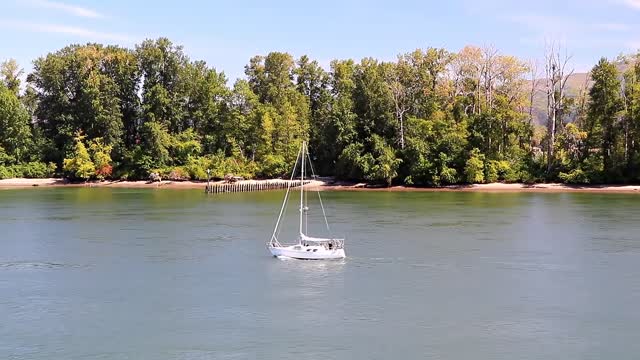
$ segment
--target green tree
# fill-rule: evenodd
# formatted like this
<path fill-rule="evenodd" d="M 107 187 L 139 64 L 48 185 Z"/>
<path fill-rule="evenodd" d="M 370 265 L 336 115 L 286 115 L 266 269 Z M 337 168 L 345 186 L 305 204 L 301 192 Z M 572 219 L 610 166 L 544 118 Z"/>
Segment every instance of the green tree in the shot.
<path fill-rule="evenodd" d="M 398 139 L 397 125 L 393 111 L 394 108 L 391 93 L 385 81 L 385 74 L 388 72 L 392 65 L 388 63 L 381 63 L 374 59 L 370 58 L 364 58 L 356 68 L 354 76 L 355 86 L 353 93 L 354 105 L 354 110 L 357 115 L 356 129 L 358 136 L 358 140 L 363 141 L 370 138 L 374 134 L 379 135 L 392 144 L 396 144 Z"/>
<path fill-rule="evenodd" d="M 268 135 L 262 135 L 269 138 L 269 147 L 263 146 L 266 152 L 259 155 L 264 156 L 275 153 L 283 155 L 287 163 L 292 165 L 295 159 L 300 141 L 308 139 L 310 110 L 309 101 L 302 93 L 298 92 L 293 81 L 294 77 L 295 62 L 290 54 L 277 52 L 272 52 L 265 57 L 259 56 L 252 58 L 249 65 L 245 66 L 245 73 L 248 77 L 248 81 L 254 93 L 258 95 L 260 101 L 269 107 L 261 111 L 263 126 Z"/>
<path fill-rule="evenodd" d="M 30 116 L 16 95 L 12 90 L 7 89 L 4 85 L 0 84 L 0 147 L 3 148 L 7 155 L 14 159 L 14 161 L 19 162 L 28 160 L 29 152 L 33 147 L 32 136 L 29 125 Z"/>
<path fill-rule="evenodd" d="M 463 169 L 468 135 L 466 122 L 456 122 L 444 112 L 438 111 L 433 113 L 429 120 L 410 117 L 407 122 L 407 146 L 402 153 L 404 160 L 402 174 L 407 183 L 417 185 L 435 185 L 452 184 L 458 182 Z"/>
<path fill-rule="evenodd" d="M 147 155 L 150 160 L 153 167 L 160 168 L 170 164 L 170 154 L 169 150 L 172 145 L 173 140 L 165 125 L 155 122 L 148 122 L 143 125 L 141 132 L 142 143 L 143 147 L 141 149 L 144 155 Z"/>
<path fill-rule="evenodd" d="M 71 157 L 64 159 L 63 165 L 63 169 L 67 174 L 70 177 L 74 179 L 88 180 L 95 175 L 96 171 L 95 165 L 94 165 L 83 141 L 85 137 L 79 134 L 75 139 L 75 148 Z"/>
<path fill-rule="evenodd" d="M 471 152 L 470 156 L 466 163 L 465 168 L 465 173 L 466 181 L 471 184 L 478 183 L 483 183 L 485 180 L 484 170 L 485 166 L 485 159 L 483 154 L 475 147 Z"/>
<path fill-rule="evenodd" d="M 640 180 L 640 86 L 640 63 L 636 55 L 636 62 L 626 73 L 624 77 L 625 81 L 624 105 L 626 109 L 622 127 L 625 164 L 627 178 L 633 181 Z"/>
<path fill-rule="evenodd" d="M 229 150 L 227 155 L 233 154 L 255 160 L 256 154 L 261 146 L 263 128 L 260 113 L 261 105 L 257 96 L 251 89 L 249 83 L 245 80 L 238 80 L 234 85 L 233 91 L 229 94 L 229 98 L 227 102 L 228 106 L 225 120 L 222 125 L 225 143 L 224 148 Z M 205 145 L 205 149 L 211 153 L 216 148 L 211 145 Z M 204 135 L 212 139 L 212 135 Z M 212 143 L 207 140 L 206 144 Z"/>
<path fill-rule="evenodd" d="M 208 135 L 215 136 L 216 138 L 211 145 L 216 147 L 224 147 L 225 141 L 223 123 L 226 110 L 225 101 L 229 95 L 229 91 L 226 85 L 226 78 L 223 73 L 219 73 L 214 69 L 209 69 L 204 61 L 196 61 L 185 65 L 181 73 L 181 84 L 184 95 L 184 118 L 182 122 L 179 126 L 180 131 L 184 131 L 188 129 L 192 129 L 201 136 Z"/>
<path fill-rule="evenodd" d="M 191 127 L 190 129 L 175 135 L 173 140 L 171 142 L 171 150 L 170 148 L 171 158 L 175 165 L 184 165 L 190 162 L 194 158 L 198 157 L 202 153 L 202 148 L 199 137 Z"/>
<path fill-rule="evenodd" d="M 102 138 L 106 144 L 116 146 L 121 145 L 123 134 L 123 109 L 127 111 L 136 87 L 121 88 L 122 84 L 112 70 L 115 59 L 128 52 L 116 47 L 105 47 L 99 44 L 88 44 L 83 46 L 72 45 L 34 61 L 34 72 L 28 75 L 28 82 L 38 91 L 36 115 L 38 127 L 46 138 L 50 139 L 55 150 L 47 155 L 49 159 L 60 163 L 65 154 L 74 147 L 75 134 L 81 130 L 89 139 Z"/>
<path fill-rule="evenodd" d="M 368 180 L 377 182 L 379 181 L 384 182 L 387 186 L 391 186 L 392 182 L 398 175 L 398 168 L 402 161 L 402 160 L 396 157 L 395 152 L 391 146 L 387 145 L 383 138 L 377 135 L 372 135 L 372 153 L 366 155 L 371 155 L 373 159 L 369 160 L 369 168 L 364 177 Z"/>
<path fill-rule="evenodd" d="M 24 72 L 19 66 L 17 62 L 13 59 L 10 59 L 0 64 L 0 82 L 3 83 L 6 88 L 12 92 L 15 96 L 19 96 L 20 86 L 21 83 L 20 78 Z"/>
<path fill-rule="evenodd" d="M 168 38 L 161 38 L 154 40 L 146 40 L 135 48 L 138 59 L 141 73 L 144 80 L 142 87 L 142 114 L 145 122 L 157 122 L 167 127 L 173 134 L 184 130 L 184 107 L 181 103 L 185 97 L 182 74 L 189 61 L 183 50 L 182 46 L 174 45 Z"/>
<path fill-rule="evenodd" d="M 602 156 L 604 176 L 606 181 L 613 181 L 618 177 L 620 158 L 617 149 L 619 134 L 617 125 L 621 114 L 622 106 L 620 95 L 620 83 L 616 66 L 603 57 L 592 70 L 591 74 L 593 85 L 589 93 L 590 97 L 587 118 L 587 130 L 588 134 L 586 151 L 598 151 Z"/>

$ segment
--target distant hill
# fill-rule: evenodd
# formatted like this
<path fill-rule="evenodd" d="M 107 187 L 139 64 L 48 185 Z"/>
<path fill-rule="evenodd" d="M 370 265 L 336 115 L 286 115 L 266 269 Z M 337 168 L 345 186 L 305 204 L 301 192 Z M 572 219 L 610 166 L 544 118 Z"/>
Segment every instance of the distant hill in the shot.
<path fill-rule="evenodd" d="M 534 122 L 539 125 L 546 125 L 546 109 L 547 105 L 546 101 L 545 84 L 546 78 L 538 79 L 536 95 L 534 97 Z M 568 78 L 565 88 L 567 98 L 568 97 L 574 97 L 578 96 L 582 88 L 586 87 L 587 91 L 592 86 L 592 82 L 590 78 L 590 73 L 574 73 Z M 630 64 L 622 60 L 615 62 L 621 77 L 627 70 L 630 66 Z M 528 91 L 530 91 L 531 82 L 528 82 L 527 87 Z"/>

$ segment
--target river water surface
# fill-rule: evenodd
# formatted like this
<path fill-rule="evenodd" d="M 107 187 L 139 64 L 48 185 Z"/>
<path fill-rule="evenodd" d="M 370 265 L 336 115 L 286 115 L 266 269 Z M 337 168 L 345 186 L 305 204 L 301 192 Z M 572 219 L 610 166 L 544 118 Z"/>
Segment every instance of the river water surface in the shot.
<path fill-rule="evenodd" d="M 283 192 L 206 195 L 201 191 L 182 190 L 70 189 L 0 190 L 0 359 L 508 359 L 637 359 L 640 354 L 640 195 L 553 193 L 457 193 L 323 192 L 333 234 L 346 236 L 347 259 L 328 263 L 273 259 L 264 245 L 271 235 Z M 281 242 L 297 231 L 296 204 L 293 196 Z M 312 214 L 322 214 L 312 202 Z"/>

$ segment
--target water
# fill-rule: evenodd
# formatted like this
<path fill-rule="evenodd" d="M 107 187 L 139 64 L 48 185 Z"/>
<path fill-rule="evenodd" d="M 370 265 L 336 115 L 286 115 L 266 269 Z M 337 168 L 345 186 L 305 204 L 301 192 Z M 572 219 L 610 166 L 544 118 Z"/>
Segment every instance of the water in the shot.
<path fill-rule="evenodd" d="M 280 206 L 282 192 L 230 194 L 206 197 L 200 190 L 33 189 L 0 191 L 0 359 L 510 359 L 637 359 L 640 349 L 640 196 L 605 194 L 376 193 L 324 192 L 334 233 L 347 236 L 346 261 L 323 262 L 285 261 L 270 257 L 265 246 Z M 297 219 L 294 205 L 289 207 L 289 226 L 295 231 Z"/>

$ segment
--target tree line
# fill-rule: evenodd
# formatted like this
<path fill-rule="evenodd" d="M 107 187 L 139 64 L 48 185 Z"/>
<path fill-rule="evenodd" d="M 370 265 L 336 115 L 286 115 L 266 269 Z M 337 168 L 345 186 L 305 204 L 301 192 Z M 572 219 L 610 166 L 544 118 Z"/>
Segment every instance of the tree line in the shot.
<path fill-rule="evenodd" d="M 619 183 L 640 181 L 640 64 L 633 57 L 622 74 L 614 62 L 602 58 L 590 73 L 590 79 L 577 94 L 567 95 L 568 59 L 553 49 L 545 55 L 544 72 L 540 77 L 535 65 L 492 49 L 468 46 L 456 53 L 434 48 L 406 53 L 391 62 L 372 59 L 332 61 L 327 71 L 305 55 L 297 59 L 287 53 L 275 52 L 251 58 L 245 68 L 245 77 L 230 85 L 223 73 L 201 61 L 191 61 L 181 47 L 164 38 L 145 41 L 131 49 L 97 44 L 71 45 L 35 60 L 25 83 L 21 85 L 22 71 L 13 59 L 3 63 L 0 72 L 0 178 L 63 176 L 75 179 L 147 179 L 153 171 L 168 179 L 206 179 L 208 168 L 216 179 L 230 173 L 248 178 L 269 178 L 285 175 L 292 167 L 301 141 L 307 140 L 318 174 L 374 183 L 425 186 L 502 181 L 513 182 Z M 544 124 L 536 124 L 536 99 L 544 94 Z"/>

